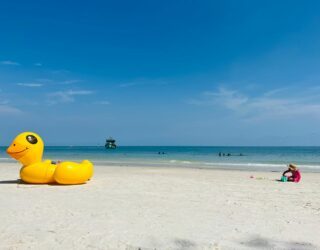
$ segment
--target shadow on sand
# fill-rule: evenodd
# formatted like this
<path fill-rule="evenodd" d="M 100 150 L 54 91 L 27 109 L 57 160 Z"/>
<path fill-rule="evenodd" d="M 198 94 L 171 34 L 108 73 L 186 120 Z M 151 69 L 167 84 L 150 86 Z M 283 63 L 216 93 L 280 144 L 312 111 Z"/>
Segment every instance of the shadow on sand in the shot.
<path fill-rule="evenodd" d="M 17 180 L 0 180 L 0 185 L 3 184 L 16 184 L 23 185 L 36 186 L 34 185 L 38 186 L 42 185 L 57 186 L 78 186 L 83 185 L 86 183 L 76 184 L 66 184 L 50 183 L 45 184 L 29 183 L 24 182 L 20 179 L 15 179 Z"/>
<path fill-rule="evenodd" d="M 319 249 L 318 247 L 313 245 L 313 244 L 306 242 L 299 242 L 291 241 L 293 242 L 286 241 L 282 241 L 274 240 L 262 237 L 256 236 L 257 237 L 253 237 L 247 241 L 239 243 L 241 244 L 241 245 L 255 249 L 276 249 L 305 250 L 314 250 Z"/>
<path fill-rule="evenodd" d="M 0 184 L 27 184 L 23 182 L 22 181 L 21 179 L 17 179 L 15 180 L 4 180 L 0 181 Z"/>

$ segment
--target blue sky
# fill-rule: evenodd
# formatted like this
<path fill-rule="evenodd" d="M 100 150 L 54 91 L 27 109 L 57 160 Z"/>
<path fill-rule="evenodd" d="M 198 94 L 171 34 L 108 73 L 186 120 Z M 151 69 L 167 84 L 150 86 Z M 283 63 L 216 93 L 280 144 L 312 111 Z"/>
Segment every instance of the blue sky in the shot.
<path fill-rule="evenodd" d="M 111 135 L 118 139 L 120 145 L 320 145 L 320 25 L 320 1 L 116 1 L 8 1 L 1 3 L 0 16 L 0 145 L 7 145 L 17 133 L 27 130 L 38 132 L 48 145 L 102 145 L 106 137 Z"/>

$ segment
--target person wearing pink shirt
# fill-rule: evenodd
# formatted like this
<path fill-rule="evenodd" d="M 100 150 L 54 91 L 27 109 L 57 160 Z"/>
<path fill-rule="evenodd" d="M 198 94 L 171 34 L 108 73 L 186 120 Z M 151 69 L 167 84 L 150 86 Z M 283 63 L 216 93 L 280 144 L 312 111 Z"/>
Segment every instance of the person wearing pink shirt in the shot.
<path fill-rule="evenodd" d="M 289 170 L 284 171 L 282 175 L 282 176 L 287 177 L 287 181 L 294 182 L 299 182 L 301 179 L 301 174 L 298 168 L 293 164 L 289 164 L 288 169 Z"/>

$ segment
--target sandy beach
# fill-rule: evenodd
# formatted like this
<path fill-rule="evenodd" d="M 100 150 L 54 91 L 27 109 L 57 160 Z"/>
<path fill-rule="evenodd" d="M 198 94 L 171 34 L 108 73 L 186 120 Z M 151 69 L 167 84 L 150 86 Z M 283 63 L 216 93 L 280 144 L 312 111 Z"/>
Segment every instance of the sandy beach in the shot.
<path fill-rule="evenodd" d="M 87 185 L 67 186 L 43 185 L 30 185 L 22 184 L 17 181 L 20 165 L 1 163 L 0 168 L 0 249 L 320 249 L 320 174 L 304 173 L 301 183 L 284 183 L 275 181 L 281 173 L 175 168 L 116 167 L 97 166 L 94 178 Z"/>

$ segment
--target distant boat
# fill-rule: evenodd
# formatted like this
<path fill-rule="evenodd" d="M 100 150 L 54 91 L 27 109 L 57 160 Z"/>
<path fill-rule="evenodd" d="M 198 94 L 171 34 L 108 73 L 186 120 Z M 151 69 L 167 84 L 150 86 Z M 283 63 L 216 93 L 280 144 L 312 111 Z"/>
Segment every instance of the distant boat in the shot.
<path fill-rule="evenodd" d="M 106 140 L 105 147 L 107 149 L 116 149 L 116 147 L 117 147 L 115 143 L 117 141 L 115 140 L 111 137 L 110 137 Z"/>

